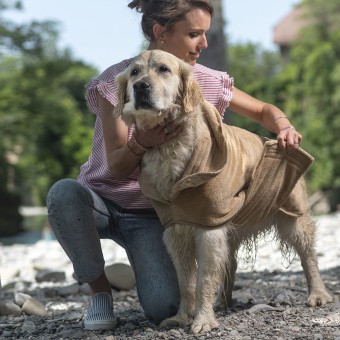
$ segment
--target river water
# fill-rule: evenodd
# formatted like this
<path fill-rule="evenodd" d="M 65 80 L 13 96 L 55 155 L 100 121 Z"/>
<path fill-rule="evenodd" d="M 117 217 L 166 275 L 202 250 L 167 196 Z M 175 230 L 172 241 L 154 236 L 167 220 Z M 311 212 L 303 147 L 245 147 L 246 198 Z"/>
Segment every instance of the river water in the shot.
<path fill-rule="evenodd" d="M 33 244 L 41 240 L 45 240 L 54 239 L 54 235 L 49 226 L 47 218 L 47 211 L 46 207 L 20 207 L 19 211 L 23 218 L 23 229 L 24 231 L 13 236 L 7 237 L 0 237 L 0 243 L 4 245 L 23 244 Z"/>
<path fill-rule="evenodd" d="M 315 217 L 317 225 L 317 229 L 316 248 L 320 269 L 323 270 L 340 266 L 340 212 L 332 214 Z M 279 248 L 278 242 L 274 242 L 270 234 L 266 239 L 259 241 L 256 254 L 254 249 L 253 259 L 257 261 L 250 262 L 241 260 L 247 256 L 246 252 L 250 250 L 240 250 L 239 271 L 248 271 L 251 269 L 260 271 L 267 270 L 269 263 L 272 269 L 284 270 L 285 267 L 290 270 L 301 270 L 301 265 L 296 259 L 290 264 L 290 259 L 282 258 Z M 11 252 L 9 248 L 16 248 L 17 245 L 26 252 L 33 252 L 39 255 L 42 241 L 48 247 L 55 247 L 59 255 L 63 257 L 64 253 L 54 236 L 46 222 L 47 218 L 44 215 L 41 221 L 41 228 L 38 230 L 30 230 L 13 237 L 4 238 L 0 238 L 0 255 L 5 255 L 6 251 Z M 124 257 L 124 261 L 128 262 L 126 257 L 120 248 L 117 250 L 113 241 L 109 240 L 102 240 L 103 247 L 107 249 L 107 253 L 115 256 L 119 253 L 119 257 Z M 0 267 L 6 264 L 6 257 L 0 256 Z M 45 250 L 43 250 L 40 256 L 47 256 Z"/>

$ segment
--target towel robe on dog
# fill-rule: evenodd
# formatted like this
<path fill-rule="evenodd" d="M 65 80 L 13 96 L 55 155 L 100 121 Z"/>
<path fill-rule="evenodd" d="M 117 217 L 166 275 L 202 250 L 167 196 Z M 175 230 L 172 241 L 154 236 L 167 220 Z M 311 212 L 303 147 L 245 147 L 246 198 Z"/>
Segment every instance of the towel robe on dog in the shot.
<path fill-rule="evenodd" d="M 301 177 L 313 161 L 312 157 L 300 148 L 287 151 L 280 150 L 276 141 L 263 138 L 242 129 L 222 124 L 220 114 L 206 101 L 203 105 L 203 113 L 207 124 L 205 129 L 199 137 L 193 154 L 182 176 L 174 185 L 171 192 L 169 201 L 163 200 L 151 185 L 147 175 L 142 170 L 139 182 L 143 192 L 150 197 L 163 225 L 167 227 L 177 223 L 191 225 L 198 227 L 218 227 L 229 221 L 237 226 L 260 222 L 271 216 L 279 210 L 293 216 L 303 215 L 308 209 L 299 198 L 303 193 L 304 181 Z"/>

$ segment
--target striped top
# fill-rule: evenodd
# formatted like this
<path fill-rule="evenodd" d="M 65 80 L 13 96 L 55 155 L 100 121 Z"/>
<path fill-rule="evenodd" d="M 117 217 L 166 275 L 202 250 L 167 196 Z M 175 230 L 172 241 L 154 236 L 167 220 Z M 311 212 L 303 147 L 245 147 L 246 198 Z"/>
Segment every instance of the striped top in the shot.
<path fill-rule="evenodd" d="M 143 195 L 138 183 L 139 170 L 138 168 L 125 179 L 117 179 L 111 175 L 107 165 L 105 147 L 102 128 L 101 113 L 99 107 L 98 96 L 98 92 L 113 105 L 117 105 L 118 100 L 115 79 L 116 75 L 125 70 L 130 64 L 133 58 L 123 61 L 108 68 L 99 76 L 86 84 L 86 99 L 89 109 L 96 115 L 96 119 L 92 144 L 92 150 L 87 162 L 81 166 L 78 181 L 94 191 L 102 197 L 112 201 L 123 208 L 130 209 L 150 208 L 151 204 L 148 198 Z M 196 63 L 193 67 L 194 76 L 200 85 L 205 99 L 214 105 L 223 116 L 226 109 L 229 105 L 232 97 L 233 79 L 227 73 L 213 70 Z M 130 127 L 128 137 L 130 138 L 133 131 Z"/>

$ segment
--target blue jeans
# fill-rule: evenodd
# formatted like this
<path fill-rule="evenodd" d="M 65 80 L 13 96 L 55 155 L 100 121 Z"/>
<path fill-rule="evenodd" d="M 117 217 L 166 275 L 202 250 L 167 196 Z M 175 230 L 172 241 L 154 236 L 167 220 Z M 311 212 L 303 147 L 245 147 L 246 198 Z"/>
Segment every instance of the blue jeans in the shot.
<path fill-rule="evenodd" d="M 153 209 L 137 209 L 133 210 L 123 209 L 112 202 L 104 199 L 75 180 L 71 179 L 62 179 L 53 185 L 47 196 L 48 219 L 56 237 L 73 264 L 75 275 L 80 282 L 91 282 L 95 280 L 104 272 L 104 259 L 101 247 L 100 238 L 112 239 L 125 249 L 129 260 L 136 276 L 136 283 L 139 300 L 146 316 L 157 324 L 166 318 L 176 314 L 179 304 L 180 296 L 176 272 L 162 239 L 164 229 Z"/>

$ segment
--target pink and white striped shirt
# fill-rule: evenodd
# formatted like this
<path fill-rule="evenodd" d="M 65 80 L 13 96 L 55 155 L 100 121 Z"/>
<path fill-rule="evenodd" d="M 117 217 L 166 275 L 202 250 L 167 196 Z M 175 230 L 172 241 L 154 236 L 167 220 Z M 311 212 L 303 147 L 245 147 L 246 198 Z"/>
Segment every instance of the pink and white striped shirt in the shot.
<path fill-rule="evenodd" d="M 143 195 L 138 183 L 139 169 L 137 169 L 131 174 L 127 178 L 119 180 L 112 176 L 107 165 L 106 155 L 102 127 L 101 114 L 98 101 L 98 92 L 112 104 L 116 106 L 118 101 L 117 94 L 117 88 L 115 82 L 116 75 L 125 70 L 130 64 L 133 58 L 123 61 L 108 68 L 99 76 L 86 84 L 86 100 L 89 108 L 96 116 L 96 120 L 92 145 L 92 150 L 90 155 L 88 161 L 81 166 L 78 181 L 94 191 L 102 197 L 112 201 L 123 208 L 132 209 L 150 208 L 151 204 L 148 198 Z M 213 70 L 196 63 L 193 67 L 194 76 L 200 85 L 205 99 L 214 105 L 223 116 L 226 109 L 229 105 L 232 97 L 233 79 L 227 73 Z M 129 139 L 133 129 L 129 129 Z"/>

